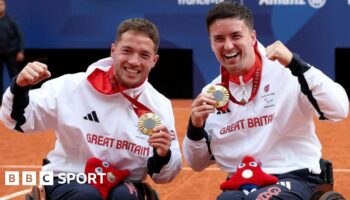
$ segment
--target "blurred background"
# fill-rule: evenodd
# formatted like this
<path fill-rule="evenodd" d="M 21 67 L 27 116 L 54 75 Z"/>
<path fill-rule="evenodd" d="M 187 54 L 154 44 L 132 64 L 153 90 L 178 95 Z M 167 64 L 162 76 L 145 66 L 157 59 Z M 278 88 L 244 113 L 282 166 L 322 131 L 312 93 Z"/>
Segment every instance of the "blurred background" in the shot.
<path fill-rule="evenodd" d="M 151 20 L 158 26 L 161 36 L 160 50 L 159 52 L 160 58 L 159 62 L 150 75 L 150 82 L 160 91 L 170 98 L 175 99 L 187 99 L 198 95 L 202 87 L 219 74 L 219 65 L 211 51 L 205 23 L 206 14 L 210 7 L 223 0 L 58 0 L 7 0 L 7 11 L 17 22 L 23 33 L 25 44 L 25 51 L 26 59 L 22 66 L 28 61 L 37 60 L 48 63 L 54 77 L 67 73 L 85 71 L 89 64 L 101 58 L 109 56 L 109 48 L 114 39 L 117 25 L 123 20 L 133 17 L 143 17 Z M 255 28 L 260 42 L 266 46 L 277 40 L 281 40 L 294 52 L 300 54 L 303 59 L 320 69 L 330 77 L 344 86 L 349 94 L 350 86 L 350 80 L 346 78 L 346 69 L 350 64 L 350 35 L 350 0 L 239 0 L 244 4 L 251 8 L 255 17 Z M 6 72 L 4 88 L 8 86 L 9 81 Z"/>

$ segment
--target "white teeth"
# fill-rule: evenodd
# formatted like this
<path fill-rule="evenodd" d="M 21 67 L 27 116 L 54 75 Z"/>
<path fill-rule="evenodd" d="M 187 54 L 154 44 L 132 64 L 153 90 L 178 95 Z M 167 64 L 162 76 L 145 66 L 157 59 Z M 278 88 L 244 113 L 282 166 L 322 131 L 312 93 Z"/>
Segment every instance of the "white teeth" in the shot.
<path fill-rule="evenodd" d="M 238 54 L 238 52 L 234 52 L 236 53 L 225 54 L 225 57 L 231 58 L 237 56 Z"/>
<path fill-rule="evenodd" d="M 127 67 L 124 69 L 128 72 L 137 74 L 135 73 L 139 73 L 139 70 Z"/>

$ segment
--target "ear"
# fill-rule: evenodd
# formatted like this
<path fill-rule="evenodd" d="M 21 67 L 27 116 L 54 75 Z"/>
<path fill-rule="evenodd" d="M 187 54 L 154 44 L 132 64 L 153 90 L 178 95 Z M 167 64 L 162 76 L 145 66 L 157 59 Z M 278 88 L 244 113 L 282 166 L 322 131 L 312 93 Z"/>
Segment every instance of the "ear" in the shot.
<path fill-rule="evenodd" d="M 159 59 L 159 55 L 155 55 L 153 59 L 153 65 L 152 67 L 153 69 Z"/>
<path fill-rule="evenodd" d="M 250 34 L 251 40 L 251 45 L 254 46 L 257 41 L 256 32 L 254 29 L 250 31 L 252 32 Z"/>
<path fill-rule="evenodd" d="M 115 43 L 113 43 L 111 44 L 110 57 L 114 58 L 112 57 L 114 57 L 115 50 L 116 52 L 116 47 Z"/>
<path fill-rule="evenodd" d="M 209 38 L 210 45 L 212 52 L 216 53 L 215 52 L 213 48 L 213 44 L 211 38 L 210 34 L 208 38 Z"/>

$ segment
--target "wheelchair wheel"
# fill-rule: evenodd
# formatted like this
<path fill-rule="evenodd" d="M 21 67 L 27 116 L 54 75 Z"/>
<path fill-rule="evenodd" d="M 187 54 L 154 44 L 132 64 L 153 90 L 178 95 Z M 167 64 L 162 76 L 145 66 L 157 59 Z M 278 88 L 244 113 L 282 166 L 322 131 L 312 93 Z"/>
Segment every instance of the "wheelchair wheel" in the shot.
<path fill-rule="evenodd" d="M 342 195 L 338 193 L 333 191 L 330 191 L 326 193 L 321 196 L 319 200 L 345 200 L 345 199 Z"/>

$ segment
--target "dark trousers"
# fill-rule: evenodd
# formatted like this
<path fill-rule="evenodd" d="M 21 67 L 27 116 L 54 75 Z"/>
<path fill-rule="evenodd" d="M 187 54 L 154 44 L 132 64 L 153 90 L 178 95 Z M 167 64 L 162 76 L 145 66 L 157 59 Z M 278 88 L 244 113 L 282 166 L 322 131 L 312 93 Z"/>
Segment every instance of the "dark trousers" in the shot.
<path fill-rule="evenodd" d="M 2 99 L 3 89 L 3 76 L 4 66 L 6 65 L 9 73 L 10 79 L 11 79 L 18 74 L 19 71 L 18 66 L 16 60 L 16 53 L 4 53 L 0 54 L 0 92 L 1 98 L 0 103 Z"/>
<path fill-rule="evenodd" d="M 75 181 L 68 184 L 58 184 L 58 178 L 54 178 L 54 186 L 45 186 L 45 190 L 46 196 L 48 200 L 102 200 L 102 197 L 97 189 L 91 185 L 86 183 L 84 184 L 80 184 Z M 110 190 L 107 200 L 144 200 L 144 193 L 143 188 L 141 183 L 121 183 L 115 187 Z"/>
<path fill-rule="evenodd" d="M 322 182 L 318 175 L 313 174 L 309 173 L 308 169 L 302 169 L 279 175 L 275 175 L 279 179 L 278 183 L 270 186 L 263 187 L 257 190 L 246 195 L 241 191 L 235 191 L 231 190 L 222 192 L 217 199 L 220 200 L 269 200 L 277 199 L 290 200 L 309 200 L 314 191 L 316 187 L 320 185 Z"/>

